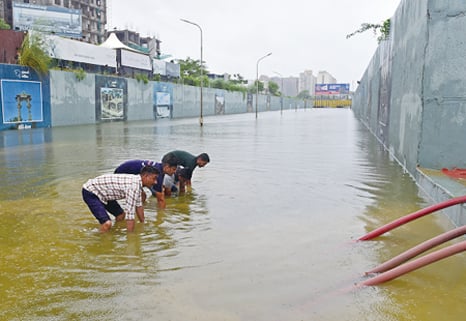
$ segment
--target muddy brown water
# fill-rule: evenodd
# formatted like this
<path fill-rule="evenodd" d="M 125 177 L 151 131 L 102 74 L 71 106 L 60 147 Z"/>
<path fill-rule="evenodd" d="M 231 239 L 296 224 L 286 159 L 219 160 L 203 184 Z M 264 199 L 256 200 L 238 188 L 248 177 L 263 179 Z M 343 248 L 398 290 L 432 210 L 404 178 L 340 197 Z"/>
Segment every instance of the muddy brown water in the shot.
<path fill-rule="evenodd" d="M 202 129 L 196 119 L 133 122 L 0 132 L 0 320 L 319 320 L 463 320 L 466 287 L 465 256 L 457 255 L 376 287 L 355 288 L 364 278 L 364 272 L 407 249 L 452 227 L 440 213 L 424 217 L 371 242 L 354 242 L 359 236 L 398 217 L 430 205 L 415 184 L 355 117 L 350 109 L 310 109 L 294 111 L 260 113 L 257 121 L 253 114 L 206 117 Z M 193 153 L 208 152 L 211 158 L 209 165 L 194 172 L 192 192 L 184 196 L 169 198 L 166 210 L 158 210 L 153 197 L 146 203 L 146 224 L 137 224 L 136 232 L 128 235 L 124 224 L 115 226 L 110 233 L 102 235 L 97 232 L 97 223 L 81 199 L 81 186 L 88 178 L 112 171 L 122 161 L 134 158 L 158 159 L 172 149 L 184 149 Z"/>

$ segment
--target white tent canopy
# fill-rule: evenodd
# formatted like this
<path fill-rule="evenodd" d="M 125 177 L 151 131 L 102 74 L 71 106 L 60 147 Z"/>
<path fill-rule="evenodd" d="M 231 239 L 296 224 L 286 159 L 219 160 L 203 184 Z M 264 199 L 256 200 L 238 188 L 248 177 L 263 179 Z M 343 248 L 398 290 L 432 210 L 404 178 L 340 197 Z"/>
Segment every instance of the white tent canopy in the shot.
<path fill-rule="evenodd" d="M 152 69 L 152 65 L 150 57 L 145 53 L 132 48 L 122 43 L 117 37 L 115 33 L 111 33 L 107 39 L 99 46 L 116 50 L 120 49 L 121 53 L 120 58 L 121 66 L 136 68 L 151 71 Z"/>
<path fill-rule="evenodd" d="M 127 46 L 120 41 L 115 34 L 116 33 L 111 33 L 110 35 L 100 46 L 113 49 L 124 49 L 135 52 L 140 53 L 144 53 L 140 51 L 139 51 L 128 46 Z"/>

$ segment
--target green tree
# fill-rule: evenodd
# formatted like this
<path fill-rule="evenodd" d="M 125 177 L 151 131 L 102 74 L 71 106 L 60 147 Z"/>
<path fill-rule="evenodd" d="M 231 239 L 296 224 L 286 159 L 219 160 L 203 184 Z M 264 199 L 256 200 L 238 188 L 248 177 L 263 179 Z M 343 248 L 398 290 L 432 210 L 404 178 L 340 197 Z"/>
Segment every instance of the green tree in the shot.
<path fill-rule="evenodd" d="M 249 86 L 248 89 L 249 92 L 254 93 L 257 91 L 260 93 L 262 93 L 263 92 L 265 87 L 264 88 L 264 83 L 260 81 L 256 80 L 255 82 L 254 80 L 254 84 Z"/>
<path fill-rule="evenodd" d="M 229 91 L 236 91 L 240 92 L 245 93 L 247 92 L 247 88 L 244 85 L 230 82 L 227 83 L 227 88 L 225 88 Z"/>
<path fill-rule="evenodd" d="M 301 91 L 297 96 L 297 98 L 303 99 L 307 99 L 311 98 L 309 91 L 310 90 L 303 90 L 305 91 Z"/>
<path fill-rule="evenodd" d="M 201 69 L 203 75 L 207 75 L 208 71 L 203 63 L 202 67 L 201 66 L 200 60 L 196 60 L 192 59 L 188 56 L 187 59 L 178 59 L 177 61 L 180 66 L 180 71 L 181 77 L 186 76 L 186 77 L 191 76 L 200 77 L 201 75 Z"/>
<path fill-rule="evenodd" d="M 242 76 L 238 73 L 239 74 L 235 74 L 231 77 L 230 82 L 236 84 L 241 84 L 239 85 L 246 84 L 247 84 L 247 80 L 245 80 L 243 76 Z"/>
<path fill-rule="evenodd" d="M 185 59 L 178 59 L 177 61 L 180 66 L 180 77 L 183 83 L 189 85 L 196 86 L 200 86 L 201 82 L 201 69 L 202 71 L 203 86 L 207 87 L 209 82 L 207 76 L 208 70 L 206 69 L 204 64 L 201 66 L 200 60 L 195 60 L 188 57 Z"/>
<path fill-rule="evenodd" d="M 215 80 L 210 82 L 210 87 L 219 89 L 223 89 L 229 91 L 236 91 L 243 92 L 243 93 L 247 92 L 247 88 L 240 83 L 235 82 L 237 81 L 231 80 L 226 81 L 222 79 L 217 79 Z"/>
<path fill-rule="evenodd" d="M 0 18 L 0 30 L 7 30 L 11 29 L 11 26 L 7 23 L 6 23 L 4 19 Z"/>
<path fill-rule="evenodd" d="M 270 93 L 271 94 L 275 96 L 280 96 L 279 87 L 280 86 L 276 83 L 272 81 L 269 81 L 268 85 L 268 89 Z"/>
<path fill-rule="evenodd" d="M 390 34 L 390 19 L 385 20 L 382 24 L 380 24 L 362 23 L 360 28 L 346 36 L 347 39 L 357 34 L 362 33 L 368 30 L 372 30 L 376 36 L 377 35 L 378 35 L 377 39 L 378 43 L 389 38 Z"/>
<path fill-rule="evenodd" d="M 228 85 L 228 83 L 222 79 L 216 79 L 210 83 L 210 85 L 212 88 L 223 89 L 227 89 Z"/>
<path fill-rule="evenodd" d="M 51 59 L 47 53 L 42 49 L 44 48 L 43 41 L 38 34 L 31 35 L 29 32 L 24 39 L 20 49 L 18 64 L 28 66 L 37 72 L 41 76 L 42 76 L 48 73 L 51 62 Z"/>

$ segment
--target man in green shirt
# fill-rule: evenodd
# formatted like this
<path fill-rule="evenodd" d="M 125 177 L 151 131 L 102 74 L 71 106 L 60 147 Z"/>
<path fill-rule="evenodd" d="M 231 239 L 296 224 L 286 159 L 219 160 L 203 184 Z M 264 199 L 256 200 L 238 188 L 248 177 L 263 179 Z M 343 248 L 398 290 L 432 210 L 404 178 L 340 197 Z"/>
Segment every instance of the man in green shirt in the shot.
<path fill-rule="evenodd" d="M 175 174 L 171 177 L 165 174 L 166 179 L 164 183 L 165 189 L 170 195 L 171 187 L 173 186 L 179 181 L 179 192 L 184 194 L 186 186 L 191 186 L 191 181 L 194 169 L 197 167 L 201 168 L 207 165 L 211 161 L 207 153 L 202 153 L 196 156 L 188 152 L 181 150 L 174 150 L 166 154 L 171 154 L 175 156 L 178 161 L 179 165 Z"/>

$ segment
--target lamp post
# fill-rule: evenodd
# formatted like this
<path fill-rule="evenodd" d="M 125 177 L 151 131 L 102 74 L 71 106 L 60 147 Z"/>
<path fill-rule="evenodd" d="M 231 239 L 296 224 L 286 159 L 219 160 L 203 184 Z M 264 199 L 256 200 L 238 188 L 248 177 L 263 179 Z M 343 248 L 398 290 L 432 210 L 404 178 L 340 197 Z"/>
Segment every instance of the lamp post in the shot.
<path fill-rule="evenodd" d="M 200 29 L 200 119 L 199 119 L 201 128 L 203 125 L 203 37 L 202 28 L 198 24 L 191 21 L 189 21 L 185 19 L 179 19 L 183 22 L 194 25 L 195 26 Z"/>
<path fill-rule="evenodd" d="M 281 108 L 280 110 L 282 115 L 283 109 L 283 75 L 278 72 L 274 71 L 274 73 L 280 76 L 281 82 L 281 89 L 280 87 L 281 91 L 280 93 L 281 99 Z"/>
<path fill-rule="evenodd" d="M 266 55 L 258 59 L 256 65 L 256 98 L 255 111 L 256 119 L 258 116 L 258 102 L 259 84 L 259 62 L 265 58 L 271 55 L 272 54 L 271 52 Z"/>

